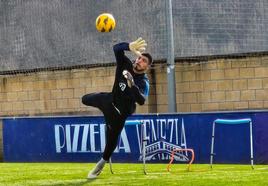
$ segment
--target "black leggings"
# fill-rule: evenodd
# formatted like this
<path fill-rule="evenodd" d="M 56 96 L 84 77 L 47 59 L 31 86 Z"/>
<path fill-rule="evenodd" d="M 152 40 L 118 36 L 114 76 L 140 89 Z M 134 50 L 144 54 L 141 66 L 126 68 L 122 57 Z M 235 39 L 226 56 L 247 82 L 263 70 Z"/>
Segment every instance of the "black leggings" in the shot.
<path fill-rule="evenodd" d="M 125 121 L 126 117 L 122 116 L 117 112 L 112 104 L 112 94 L 110 93 L 106 93 L 103 92 L 99 93 L 95 93 L 87 94 L 82 97 L 82 103 L 88 106 L 92 106 L 98 108 L 103 112 L 106 124 L 106 142 L 105 149 L 103 155 L 103 159 L 107 161 L 108 161 L 116 147 L 117 146 L 118 138 L 124 126 Z"/>

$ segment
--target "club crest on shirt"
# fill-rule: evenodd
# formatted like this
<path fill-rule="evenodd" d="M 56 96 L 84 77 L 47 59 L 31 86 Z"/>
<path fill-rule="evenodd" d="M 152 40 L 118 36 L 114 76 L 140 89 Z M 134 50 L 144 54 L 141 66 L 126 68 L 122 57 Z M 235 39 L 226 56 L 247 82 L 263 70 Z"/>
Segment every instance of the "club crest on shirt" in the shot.
<path fill-rule="evenodd" d="M 120 81 L 119 86 L 121 89 L 121 91 L 124 91 L 126 87 L 126 84 L 121 82 Z"/>

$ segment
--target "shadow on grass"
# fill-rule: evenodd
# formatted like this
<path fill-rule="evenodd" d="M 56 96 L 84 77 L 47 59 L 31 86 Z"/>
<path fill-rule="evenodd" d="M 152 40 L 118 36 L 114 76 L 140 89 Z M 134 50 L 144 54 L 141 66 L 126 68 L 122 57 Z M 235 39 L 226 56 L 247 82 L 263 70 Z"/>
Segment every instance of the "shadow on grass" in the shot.
<path fill-rule="evenodd" d="M 85 179 L 81 181 L 75 181 L 75 179 L 72 183 L 72 181 L 69 181 L 65 183 L 61 183 L 55 184 L 57 183 L 46 184 L 42 184 L 43 186 L 47 186 L 51 185 L 56 186 L 65 186 L 63 185 L 67 186 L 65 185 L 72 186 L 78 186 L 89 185 L 93 183 L 95 183 L 93 182 L 97 180 L 95 179 Z"/>

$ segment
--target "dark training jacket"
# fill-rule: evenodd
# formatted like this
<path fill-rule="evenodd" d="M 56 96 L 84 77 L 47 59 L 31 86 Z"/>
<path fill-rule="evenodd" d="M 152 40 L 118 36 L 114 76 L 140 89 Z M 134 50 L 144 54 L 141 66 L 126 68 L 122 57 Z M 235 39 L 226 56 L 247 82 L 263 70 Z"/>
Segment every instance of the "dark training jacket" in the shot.
<path fill-rule="evenodd" d="M 145 73 L 141 74 L 138 74 L 134 73 L 133 69 L 133 65 L 130 59 L 125 55 L 124 51 L 129 51 L 129 43 L 124 42 L 122 43 L 115 44 L 113 48 L 116 60 L 117 65 L 116 70 L 115 79 L 112 91 L 113 97 L 113 103 L 115 107 L 119 110 L 120 114 L 124 116 L 128 116 L 135 112 L 137 102 L 139 105 L 143 105 L 145 102 L 145 100 L 149 93 L 149 81 L 147 76 Z M 122 74 L 122 73 L 125 69 L 126 70 L 130 72 L 133 77 L 135 84 L 135 85 L 130 88 L 129 87 L 128 88 L 127 81 Z"/>

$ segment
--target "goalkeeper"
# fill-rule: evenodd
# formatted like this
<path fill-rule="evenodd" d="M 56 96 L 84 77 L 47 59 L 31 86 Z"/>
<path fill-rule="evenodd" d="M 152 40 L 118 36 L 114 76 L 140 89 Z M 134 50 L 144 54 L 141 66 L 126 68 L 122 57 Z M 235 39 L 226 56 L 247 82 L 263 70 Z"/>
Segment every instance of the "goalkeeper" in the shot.
<path fill-rule="evenodd" d="M 147 44 L 142 38 L 138 38 L 136 41 L 129 43 L 124 42 L 116 44 L 113 48 L 115 55 L 117 66 L 116 65 L 115 79 L 113 87 L 112 92 L 104 92 L 87 94 L 82 97 L 82 103 L 88 106 L 96 107 L 100 109 L 104 115 L 105 121 L 107 126 L 106 137 L 106 144 L 102 158 L 100 160 L 93 169 L 89 172 L 88 177 L 89 179 L 95 178 L 99 175 L 111 156 L 117 145 L 118 138 L 124 126 L 127 117 L 134 113 L 136 108 L 136 103 L 142 106 L 145 102 L 145 100 L 149 93 L 149 81 L 146 72 L 149 68 L 152 63 L 152 58 L 150 54 L 144 52 Z M 130 59 L 125 55 L 125 51 L 130 51 L 137 55 L 136 60 L 132 63 Z"/>

